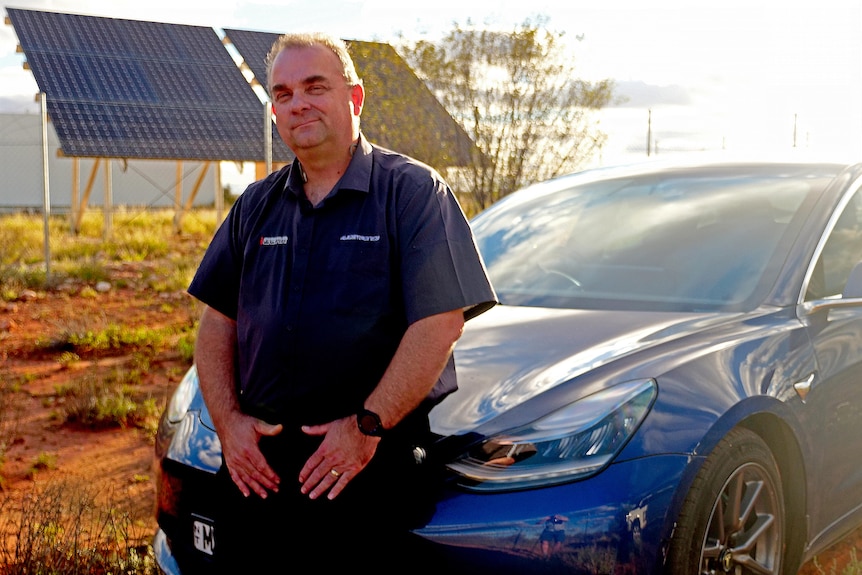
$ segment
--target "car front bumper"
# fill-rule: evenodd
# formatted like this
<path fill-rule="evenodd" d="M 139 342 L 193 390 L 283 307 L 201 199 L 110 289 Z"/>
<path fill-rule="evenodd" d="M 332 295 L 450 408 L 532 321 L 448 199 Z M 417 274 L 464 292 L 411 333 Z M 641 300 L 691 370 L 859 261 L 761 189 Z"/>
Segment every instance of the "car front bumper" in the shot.
<path fill-rule="evenodd" d="M 674 527 L 672 519 L 675 496 L 690 458 L 683 455 L 663 455 L 616 463 L 592 478 L 554 487 L 503 493 L 481 494 L 454 489 L 446 490 L 430 523 L 414 532 L 423 540 L 422 548 L 447 569 L 449 575 L 460 573 L 501 575 L 530 572 L 555 573 L 659 573 L 666 544 Z M 217 550 L 213 556 L 202 553 L 195 548 L 191 523 L 181 517 L 212 516 L 212 507 L 217 503 L 205 496 L 212 475 L 162 460 L 162 484 L 180 485 L 186 496 L 194 494 L 192 507 L 179 510 L 178 517 L 160 516 L 160 529 L 154 540 L 154 551 L 159 566 L 165 575 L 188 575 L 217 560 Z M 552 516 L 557 518 L 555 531 L 546 530 L 546 519 Z M 188 477 L 176 477 L 183 469 L 191 472 Z"/>

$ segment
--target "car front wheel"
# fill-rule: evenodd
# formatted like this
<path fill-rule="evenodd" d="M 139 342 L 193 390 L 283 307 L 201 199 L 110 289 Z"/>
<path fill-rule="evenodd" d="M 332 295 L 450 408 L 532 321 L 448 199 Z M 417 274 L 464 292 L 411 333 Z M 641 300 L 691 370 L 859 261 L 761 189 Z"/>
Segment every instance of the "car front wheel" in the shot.
<path fill-rule="evenodd" d="M 743 428 L 736 428 L 723 438 L 707 458 L 693 483 L 683 506 L 669 549 L 669 572 L 677 575 L 731 573 L 736 575 L 759 574 L 781 574 L 786 524 L 784 502 L 780 477 L 774 457 L 765 442 L 755 433 Z"/>

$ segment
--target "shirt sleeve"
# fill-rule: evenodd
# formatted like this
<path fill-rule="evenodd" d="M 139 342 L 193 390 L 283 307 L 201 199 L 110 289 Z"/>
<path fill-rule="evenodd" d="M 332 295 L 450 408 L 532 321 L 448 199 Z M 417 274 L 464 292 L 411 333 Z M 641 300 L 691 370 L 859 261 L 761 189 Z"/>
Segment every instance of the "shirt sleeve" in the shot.
<path fill-rule="evenodd" d="M 230 210 L 227 217 L 219 227 L 205 253 L 188 289 L 188 293 L 210 307 L 230 318 L 236 320 L 238 311 L 240 277 L 242 267 L 241 254 L 236 237 L 242 202 L 242 195 Z"/>
<path fill-rule="evenodd" d="M 435 314 L 460 309 L 464 311 L 465 321 L 495 306 L 496 296 L 487 276 L 484 264 L 476 246 L 469 223 L 450 188 L 432 172 L 424 184 L 420 184 L 424 191 L 410 194 L 400 215 L 402 275 L 403 291 L 408 324 Z"/>

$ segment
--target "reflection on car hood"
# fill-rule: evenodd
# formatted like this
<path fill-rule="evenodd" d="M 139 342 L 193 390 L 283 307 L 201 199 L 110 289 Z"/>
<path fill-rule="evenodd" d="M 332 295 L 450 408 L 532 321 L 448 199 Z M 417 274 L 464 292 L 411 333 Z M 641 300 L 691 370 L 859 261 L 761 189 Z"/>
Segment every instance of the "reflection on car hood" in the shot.
<path fill-rule="evenodd" d="M 459 389 L 431 411 L 432 430 L 442 436 L 465 433 L 522 403 L 562 383 L 626 355 L 700 329 L 715 321 L 725 321 L 728 314 L 708 314 L 589 310 L 569 310 L 505 306 L 500 305 L 469 321 L 456 347 L 455 356 Z"/>

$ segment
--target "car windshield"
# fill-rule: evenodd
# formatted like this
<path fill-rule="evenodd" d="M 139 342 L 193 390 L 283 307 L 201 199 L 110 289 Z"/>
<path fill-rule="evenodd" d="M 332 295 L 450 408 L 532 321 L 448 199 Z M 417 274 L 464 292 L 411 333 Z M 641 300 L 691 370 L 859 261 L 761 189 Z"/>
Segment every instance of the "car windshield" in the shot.
<path fill-rule="evenodd" d="M 834 177 L 834 172 L 728 170 L 705 172 L 680 171 L 597 180 L 575 176 L 548 182 L 502 200 L 473 220 L 475 235 L 501 304 L 566 308 L 631 309 L 677 311 L 737 311 L 756 307 L 771 287 L 802 221 L 819 191 Z"/>

